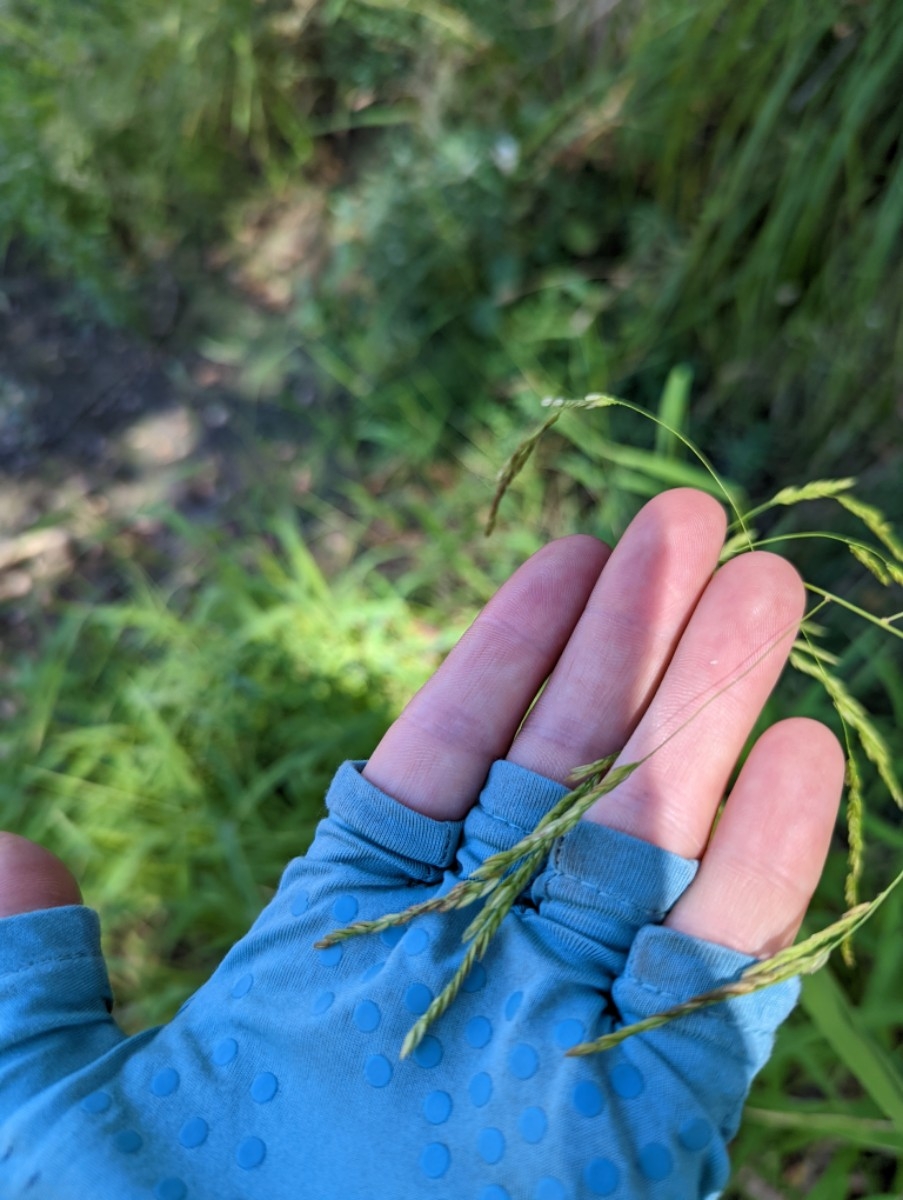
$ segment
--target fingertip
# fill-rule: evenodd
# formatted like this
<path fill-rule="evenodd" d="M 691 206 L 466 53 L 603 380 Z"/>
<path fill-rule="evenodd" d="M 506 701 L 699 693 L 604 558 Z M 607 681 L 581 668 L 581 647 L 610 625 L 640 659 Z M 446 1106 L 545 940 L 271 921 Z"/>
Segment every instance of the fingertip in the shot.
<path fill-rule="evenodd" d="M 734 572 L 741 570 L 748 574 L 750 584 L 754 586 L 757 580 L 760 585 L 757 589 L 773 599 L 778 599 L 798 610 L 801 618 L 805 603 L 805 584 L 802 576 L 794 564 L 779 554 L 764 550 L 753 550 L 732 559 L 720 569 Z"/>
<path fill-rule="evenodd" d="M 721 603 L 727 605 L 738 625 L 760 630 L 765 644 L 785 647 L 786 654 L 796 637 L 806 608 L 806 592 L 804 580 L 794 565 L 782 556 L 766 551 L 755 550 L 731 559 L 719 568 L 713 581 L 712 595 L 718 597 Z"/>
<path fill-rule="evenodd" d="M 682 524 L 698 531 L 698 539 L 708 547 L 713 538 L 723 542 L 727 527 L 727 516 L 723 505 L 712 495 L 699 489 L 690 487 L 679 487 L 659 493 L 645 504 L 638 514 L 643 520 L 666 520 L 669 525 Z"/>
<path fill-rule="evenodd" d="M 21 836 L 7 832 L 0 832 L 0 918 L 55 907 L 83 904 L 80 888 L 73 874 L 57 856 L 43 847 Z"/>
<path fill-rule="evenodd" d="M 760 737 L 750 754 L 750 758 L 766 755 L 778 763 L 794 756 L 800 773 L 811 782 L 811 786 L 802 792 L 801 798 L 806 795 L 819 798 L 823 804 L 833 799 L 835 807 L 839 806 L 846 772 L 846 753 L 841 742 L 831 729 L 816 719 L 805 717 L 792 717 L 781 720 L 766 730 Z"/>
<path fill-rule="evenodd" d="M 780 721 L 763 733 L 750 753 L 735 787 L 734 808 L 744 807 L 750 825 L 756 820 L 746 780 L 753 780 L 761 798 L 755 809 L 767 820 L 774 832 L 769 869 L 786 893 L 797 892 L 804 907 L 816 886 L 828 854 L 844 787 L 846 760 L 844 750 L 834 733 L 820 722 L 809 718 L 795 717 Z M 755 845 L 756 831 L 748 828 L 748 845 Z"/>
<path fill-rule="evenodd" d="M 606 555 L 611 552 L 611 547 L 605 540 L 590 534 L 580 533 L 573 533 L 554 539 L 541 548 L 537 553 L 541 554 L 547 552 L 552 547 L 562 546 L 586 554 L 601 554 Z"/>
<path fill-rule="evenodd" d="M 602 539 L 590 534 L 577 533 L 563 536 L 547 543 L 534 553 L 526 562 L 535 564 L 549 559 L 555 571 L 579 569 L 594 571 L 598 574 L 612 553 L 612 547 Z"/>

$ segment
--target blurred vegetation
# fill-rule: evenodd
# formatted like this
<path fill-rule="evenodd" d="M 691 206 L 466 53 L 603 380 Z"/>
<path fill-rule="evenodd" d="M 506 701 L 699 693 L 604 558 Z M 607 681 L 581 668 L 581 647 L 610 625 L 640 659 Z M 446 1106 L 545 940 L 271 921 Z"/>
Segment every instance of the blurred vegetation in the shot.
<path fill-rule="evenodd" d="M 4 668 L 0 790 L 2 824 L 47 842 L 75 866 L 104 916 L 118 994 L 130 1028 L 166 1017 L 253 917 L 313 828 L 331 768 L 346 755 L 365 756 L 401 704 L 511 567 L 550 535 L 581 529 L 616 537 L 643 498 L 675 483 L 711 486 L 677 440 L 616 410 L 553 431 L 506 500 L 499 531 L 486 543 L 480 533 L 498 468 L 541 414 L 542 398 L 608 391 L 648 406 L 703 446 L 740 501 L 819 476 L 861 474 L 868 497 L 903 522 L 901 415 L 903 299 L 903 24 L 893 0 L 772 0 L 574 4 L 553 0 L 148 0 L 143 5 L 6 0 L 0 15 L 0 251 L 64 279 L 74 312 L 88 311 L 222 367 L 250 401 L 308 411 L 311 486 L 290 497 L 308 539 L 337 528 L 351 549 L 327 580 L 291 519 L 253 511 L 228 542 L 178 528 L 202 566 L 202 584 L 150 586 L 135 570 L 84 606 L 61 605 L 38 649 Z M 859 969 L 818 976 L 758 1088 L 736 1149 L 736 1196 L 888 1197 L 902 1192 L 903 1109 L 900 896 L 862 934 Z M 844 677 L 898 750 L 903 698 L 899 654 L 857 629 L 829 635 Z M 792 554 L 807 576 L 869 609 L 886 603 L 843 549 L 802 541 Z M 867 895 L 887 880 L 903 846 L 895 813 L 874 781 L 867 787 Z M 768 719 L 802 711 L 834 721 L 817 687 L 795 680 L 769 705 Z M 839 836 L 813 915 L 813 928 L 840 912 L 845 849 Z M 767 537 L 807 528 L 781 512 L 760 530 Z M 809 528 L 844 528 L 835 512 L 819 510 Z"/>
<path fill-rule="evenodd" d="M 237 557 L 223 548 L 208 558 L 205 582 L 197 589 L 164 595 L 135 576 L 128 601 L 70 608 L 37 660 L 20 670 L 15 687 L 29 702 L 9 717 L 0 739 L 0 811 L 17 831 L 54 845 L 76 871 L 88 896 L 106 915 L 113 971 L 122 972 L 124 989 L 141 993 L 140 1022 L 164 1019 L 192 976 L 198 985 L 275 889 L 286 861 L 304 850 L 323 811 L 323 797 L 338 762 L 367 756 L 405 699 L 424 681 L 442 643 L 436 631 L 418 623 L 400 599 L 376 577 L 367 585 L 352 572 L 330 586 L 291 525 L 283 524 L 269 539 L 247 536 Z"/>
<path fill-rule="evenodd" d="M 403 451 L 427 456 L 473 413 L 517 396 L 607 389 L 650 404 L 676 361 L 694 367 L 701 438 L 730 471 L 756 480 L 805 462 L 818 471 L 848 455 L 858 468 L 884 447 L 900 384 L 902 161 L 900 143 L 903 34 L 892 0 L 744 4 L 564 5 L 548 0 L 493 4 L 348 0 L 278 3 L 161 0 L 129 9 L 103 0 L 86 7 L 10 0 L 0 25 L 1 238 L 23 237 L 117 318 L 146 319 L 163 273 L 220 343 L 229 341 L 221 316 L 196 296 L 200 274 L 229 261 L 247 285 L 255 273 L 235 245 L 262 256 L 263 293 L 282 313 L 250 357 L 240 315 L 232 331 L 254 386 L 278 394 L 297 352 L 314 357 L 323 383 L 356 400 L 352 433 L 399 452 L 398 424 L 417 430 Z M 289 239 L 307 221 L 301 260 L 266 261 L 266 232 Z"/>

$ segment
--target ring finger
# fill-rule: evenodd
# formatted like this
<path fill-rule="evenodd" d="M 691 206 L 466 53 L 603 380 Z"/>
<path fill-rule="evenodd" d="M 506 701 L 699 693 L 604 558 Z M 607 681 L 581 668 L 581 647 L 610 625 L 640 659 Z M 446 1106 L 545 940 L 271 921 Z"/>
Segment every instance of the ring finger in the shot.
<path fill-rule="evenodd" d="M 688 858 L 699 858 L 708 840 L 712 822 L 735 764 L 760 713 L 783 668 L 803 613 L 805 594 L 799 575 L 789 563 L 775 555 L 759 552 L 735 558 L 716 573 L 697 606 L 655 696 L 618 759 L 618 765 L 640 764 L 615 791 L 599 798 L 587 817 Z"/>
<path fill-rule="evenodd" d="M 726 527 L 723 510 L 711 497 L 691 489 L 676 489 L 651 500 L 633 520 L 611 556 L 552 675 L 509 752 L 509 760 L 564 784 L 574 768 L 621 750 L 653 697 L 689 618 L 716 567 Z"/>

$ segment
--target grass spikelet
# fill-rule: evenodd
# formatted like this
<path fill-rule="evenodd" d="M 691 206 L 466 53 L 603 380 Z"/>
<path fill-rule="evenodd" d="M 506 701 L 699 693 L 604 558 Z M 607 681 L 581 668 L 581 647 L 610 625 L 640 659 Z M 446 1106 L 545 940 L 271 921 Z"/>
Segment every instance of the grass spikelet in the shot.
<path fill-rule="evenodd" d="M 746 512 L 743 519 L 747 522 L 776 507 L 790 507 L 801 503 L 823 499 L 835 499 L 852 489 L 856 483 L 854 476 L 838 479 L 828 479 L 811 481 L 801 485 L 790 485 L 781 489 L 768 500 Z M 742 523 L 735 520 L 729 525 L 729 534 L 735 526 Z"/>
<path fill-rule="evenodd" d="M 757 542 L 757 546 L 798 538 L 823 537 L 844 542 L 858 562 L 884 585 L 895 583 L 903 586 L 903 545 L 890 522 L 878 508 L 849 493 L 856 483 L 854 476 L 841 479 L 812 481 L 804 485 L 783 487 L 768 501 L 744 514 L 747 521 L 774 507 L 780 506 L 787 507 L 803 502 L 824 499 L 832 499 L 857 518 L 890 555 L 890 560 L 874 547 L 852 538 L 832 533 L 813 533 L 793 534 Z M 730 536 L 722 551 L 721 561 L 725 561 L 743 549 L 744 538 L 736 533 Z"/>
<path fill-rule="evenodd" d="M 355 922 L 342 928 L 333 930 L 315 943 L 314 948 L 323 949 L 361 935 L 381 932 L 388 928 L 408 923 L 418 916 L 434 912 L 448 912 L 474 903 L 493 890 L 497 883 L 495 879 L 482 880 L 472 877 L 462 881 L 448 892 L 411 906 L 403 911 L 387 914 L 375 919 Z"/>
<path fill-rule="evenodd" d="M 534 873 L 541 864 L 545 856 L 545 850 L 539 849 L 524 857 L 517 867 L 504 877 L 495 890 L 492 904 L 485 905 L 469 924 L 462 935 L 462 942 L 477 941 L 483 943 L 488 929 L 497 927 L 496 916 L 500 910 L 504 909 L 503 916 L 508 912 L 522 890 L 526 887 Z"/>
<path fill-rule="evenodd" d="M 765 507 L 773 506 L 788 506 L 803 502 L 827 498 L 834 498 L 852 489 L 856 482 L 854 476 L 841 479 L 812 481 L 800 486 L 788 486 L 779 490 Z"/>
<path fill-rule="evenodd" d="M 880 510 L 854 496 L 838 495 L 836 498 L 838 503 L 862 522 L 873 536 L 887 548 L 898 563 L 903 563 L 903 545 L 888 520 Z"/>
<path fill-rule="evenodd" d="M 499 505 L 510 486 L 523 469 L 543 436 L 559 419 L 561 412 L 555 412 L 531 435 L 519 445 L 499 473 L 497 487 L 491 505 L 484 533 L 486 537 L 491 535 L 495 527 Z"/>
<path fill-rule="evenodd" d="M 749 551 L 757 541 L 757 534 L 754 529 L 750 528 L 732 533 L 726 540 L 719 555 L 719 565 L 723 564 L 732 558 Z"/>
<path fill-rule="evenodd" d="M 862 705 L 852 696 L 838 677 L 827 670 L 824 652 L 817 652 L 811 643 L 798 642 L 791 652 L 789 664 L 801 673 L 818 680 L 825 689 L 842 721 L 846 748 L 848 794 L 845 813 L 848 839 L 848 865 L 844 888 L 846 904 L 855 905 L 858 900 L 858 887 L 863 868 L 864 848 L 864 800 L 861 774 L 851 741 L 850 730 L 855 734 L 865 753 L 873 763 L 896 803 L 903 808 L 903 793 L 895 774 L 889 749 Z M 852 945 L 847 939 L 843 947 L 844 960 L 849 964 L 853 961 Z"/>
<path fill-rule="evenodd" d="M 566 1052 L 566 1056 L 577 1057 L 606 1051 L 637 1034 L 663 1027 L 672 1021 L 729 999 L 750 994 L 800 975 L 811 974 L 821 969 L 835 950 L 848 942 L 852 935 L 878 908 L 903 879 L 902 871 L 883 892 L 871 902 L 859 904 L 845 913 L 840 919 L 816 933 L 768 958 L 752 964 L 736 981 L 697 996 L 643 1020 L 622 1027 L 597 1039 L 574 1046 Z"/>
<path fill-rule="evenodd" d="M 848 744 L 846 774 L 847 796 L 846 816 L 848 843 L 848 868 L 844 888 L 845 901 L 851 908 L 859 902 L 859 884 L 862 872 L 864 853 L 864 840 L 863 831 L 864 807 L 862 779 L 856 755 Z M 848 966 L 854 966 L 854 956 L 851 939 L 847 937 L 843 942 L 842 951 L 844 960 Z"/>
<path fill-rule="evenodd" d="M 891 567 L 897 565 L 888 562 L 874 550 L 859 543 L 849 542 L 849 549 L 854 558 L 885 586 L 889 586 L 892 582 L 903 582 L 903 572 L 898 566 L 896 573 L 898 577 L 895 580 Z"/>
<path fill-rule="evenodd" d="M 842 720 L 854 730 L 865 754 L 874 765 L 879 775 L 898 807 L 903 808 L 903 790 L 894 770 L 891 753 L 883 737 L 860 702 L 853 697 L 840 679 L 796 649 L 791 652 L 790 663 L 796 670 L 819 680 L 825 688 Z"/>
<path fill-rule="evenodd" d="M 478 948 L 476 943 L 471 943 L 467 950 L 457 971 L 446 987 L 432 1002 L 427 1010 L 415 1023 L 408 1032 L 402 1044 L 399 1055 L 402 1060 L 413 1052 L 420 1043 L 434 1021 L 441 1017 L 455 999 L 463 983 L 479 956 L 477 952 Z"/>

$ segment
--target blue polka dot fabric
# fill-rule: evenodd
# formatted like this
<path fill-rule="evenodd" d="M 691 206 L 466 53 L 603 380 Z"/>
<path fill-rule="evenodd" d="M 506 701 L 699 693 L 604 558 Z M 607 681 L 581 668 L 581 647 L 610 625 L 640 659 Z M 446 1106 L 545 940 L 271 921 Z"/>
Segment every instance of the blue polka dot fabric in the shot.
<path fill-rule="evenodd" d="M 575 1045 L 737 977 L 751 959 L 662 928 L 661 920 L 693 878 L 695 864 L 586 821 L 560 839 L 451 1005 L 408 1059 L 398 1057 L 407 1030 L 442 990 L 464 954 L 460 936 L 475 911 L 426 915 L 407 926 L 316 951 L 314 943 L 338 925 L 398 911 L 449 888 L 490 854 L 514 845 L 564 793 L 559 785 L 500 761 L 465 823 L 436 822 L 398 804 L 364 779 L 357 762 L 341 767 L 327 796 L 329 811 L 307 856 L 289 864 L 275 898 L 206 984 L 167 1026 L 126 1038 L 115 1024 L 95 913 L 75 905 L 0 920 L 0 1194 L 7 1200 L 81 1200 L 104 1195 L 123 1200 L 576 1200 L 607 1197 L 683 1200 L 717 1197 L 728 1179 L 727 1143 L 735 1132 L 749 1084 L 770 1053 L 775 1030 L 795 1003 L 797 987 L 788 983 L 711 1008 L 590 1057 L 566 1057 Z"/>

